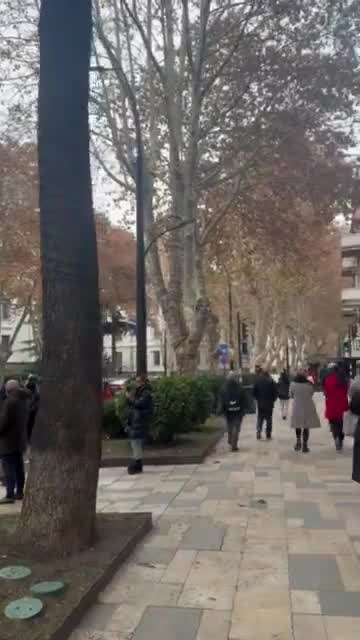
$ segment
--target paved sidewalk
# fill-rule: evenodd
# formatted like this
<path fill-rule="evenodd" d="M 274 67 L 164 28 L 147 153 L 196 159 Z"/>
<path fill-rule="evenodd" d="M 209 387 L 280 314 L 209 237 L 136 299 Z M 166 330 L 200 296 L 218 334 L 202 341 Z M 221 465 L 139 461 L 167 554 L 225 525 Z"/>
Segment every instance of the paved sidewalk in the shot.
<path fill-rule="evenodd" d="M 154 529 L 101 595 L 98 602 L 87 615 L 70 640 L 253 640 L 360 640 L 360 487 L 351 481 L 351 443 L 348 438 L 343 454 L 335 453 L 327 426 L 311 435 L 309 455 L 293 452 L 294 437 L 287 423 L 280 421 L 277 410 L 273 442 L 255 441 L 255 417 L 247 417 L 241 436 L 239 453 L 230 453 L 224 439 L 205 464 L 197 466 L 148 468 L 141 477 L 130 477 L 121 469 L 102 470 L 99 492 L 99 511 L 151 510 L 154 515 Z"/>

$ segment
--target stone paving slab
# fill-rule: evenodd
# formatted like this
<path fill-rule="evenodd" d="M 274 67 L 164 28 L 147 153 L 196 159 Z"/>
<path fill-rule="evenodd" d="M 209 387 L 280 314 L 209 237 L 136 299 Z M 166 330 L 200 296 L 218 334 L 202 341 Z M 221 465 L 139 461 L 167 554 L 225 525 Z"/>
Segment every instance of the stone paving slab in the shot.
<path fill-rule="evenodd" d="M 133 640 L 157 640 L 161 637 L 162 640 L 192 640 L 196 640 L 197 633 L 201 622 L 201 612 L 196 610 L 192 610 L 177 608 L 148 607 L 133 637 Z"/>
<path fill-rule="evenodd" d="M 293 452 L 294 434 L 282 420 L 276 407 L 274 421 L 273 442 L 255 441 L 255 416 L 246 416 L 240 438 L 240 452 L 230 453 L 225 438 L 203 465 L 146 469 L 142 477 L 129 478 L 124 469 L 101 470 L 98 500 L 99 510 L 152 509 L 155 521 L 154 530 L 101 594 L 98 602 L 70 640 L 159 640 L 268 640 L 360 640 L 360 488 L 351 481 L 351 439 L 346 439 L 344 453 L 336 453 L 326 424 L 310 438 L 311 454 Z M 317 395 L 318 412 L 323 413 L 322 399 Z"/>

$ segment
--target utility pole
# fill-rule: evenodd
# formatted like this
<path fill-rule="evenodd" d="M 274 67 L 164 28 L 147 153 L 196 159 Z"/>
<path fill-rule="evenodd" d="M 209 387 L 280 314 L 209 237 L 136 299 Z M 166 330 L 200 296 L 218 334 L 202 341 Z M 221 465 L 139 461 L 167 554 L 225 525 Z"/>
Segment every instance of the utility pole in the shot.
<path fill-rule="evenodd" d="M 240 316 L 240 312 L 237 312 L 237 329 L 238 349 L 238 358 L 239 368 L 241 371 L 242 367 L 242 328 Z"/>
<path fill-rule="evenodd" d="M 290 371 L 290 366 L 289 349 L 289 344 L 288 339 L 287 337 L 286 344 L 286 367 L 288 375 Z"/>
<path fill-rule="evenodd" d="M 163 356 L 164 372 L 165 378 L 168 374 L 168 362 L 167 343 L 167 332 L 165 328 L 164 334 L 163 341 L 164 339 L 163 346 L 163 352 L 164 350 Z"/>
<path fill-rule="evenodd" d="M 230 274 L 227 274 L 228 286 L 228 301 L 229 323 L 229 344 L 230 350 L 233 350 L 233 307 L 232 292 L 232 288 Z M 230 357 L 230 370 L 234 370 L 234 362 L 232 354 Z"/>
<path fill-rule="evenodd" d="M 137 376 L 147 376 L 147 330 L 146 297 L 145 249 L 145 240 L 144 209 L 145 193 L 144 182 L 145 178 L 144 171 L 144 160 L 142 150 L 142 144 L 137 144 L 137 155 L 135 163 L 136 189 L 136 341 L 137 345 L 136 354 L 136 370 Z"/>

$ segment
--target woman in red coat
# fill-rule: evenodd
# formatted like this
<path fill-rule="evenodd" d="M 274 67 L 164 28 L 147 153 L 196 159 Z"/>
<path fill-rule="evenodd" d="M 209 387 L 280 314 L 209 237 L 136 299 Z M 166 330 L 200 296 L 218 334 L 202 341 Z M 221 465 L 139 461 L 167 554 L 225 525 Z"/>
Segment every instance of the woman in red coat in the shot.
<path fill-rule="evenodd" d="M 343 447 L 344 434 L 343 433 L 343 419 L 344 413 L 349 409 L 348 394 L 349 383 L 345 373 L 339 366 L 334 364 L 329 366 L 329 372 L 324 383 L 324 390 L 326 405 L 326 411 L 325 416 L 329 422 L 330 426 L 335 442 L 336 450 L 340 451 Z"/>

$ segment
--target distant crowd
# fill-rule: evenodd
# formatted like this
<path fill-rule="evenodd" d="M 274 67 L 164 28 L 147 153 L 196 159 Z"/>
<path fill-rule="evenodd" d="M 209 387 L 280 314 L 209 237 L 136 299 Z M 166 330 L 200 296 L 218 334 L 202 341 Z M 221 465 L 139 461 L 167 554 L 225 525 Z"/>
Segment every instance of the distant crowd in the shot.
<path fill-rule="evenodd" d="M 266 440 L 272 440 L 274 405 L 279 398 L 282 420 L 287 420 L 291 400 L 291 415 L 290 426 L 294 430 L 296 438 L 294 448 L 296 452 L 310 453 L 309 442 L 311 429 L 321 428 L 321 422 L 313 399 L 316 381 L 313 374 L 307 370 L 298 370 L 292 378 L 287 371 L 283 370 L 277 383 L 267 370 L 257 367 L 253 393 L 257 409 L 256 436 L 258 440 L 262 439 L 263 427 L 265 423 Z M 354 438 L 353 480 L 360 481 L 360 370 L 351 382 L 344 367 L 336 363 L 331 363 L 321 370 L 319 382 L 325 398 L 325 417 L 329 424 L 336 450 L 340 453 L 346 435 Z M 222 393 L 222 412 L 226 419 L 228 431 L 228 441 L 232 451 L 237 451 L 240 431 L 243 418 L 247 411 L 248 400 L 239 376 L 234 372 L 230 372 Z"/>

